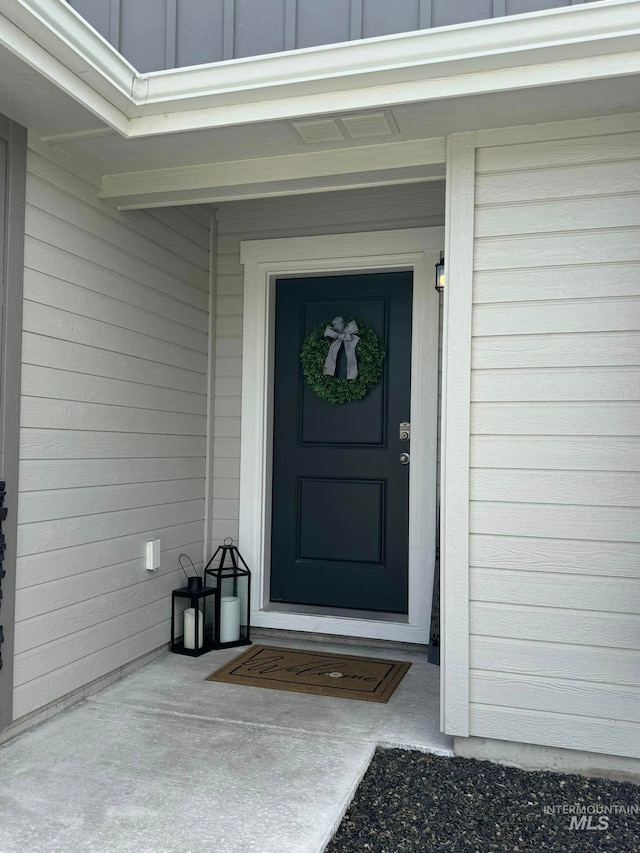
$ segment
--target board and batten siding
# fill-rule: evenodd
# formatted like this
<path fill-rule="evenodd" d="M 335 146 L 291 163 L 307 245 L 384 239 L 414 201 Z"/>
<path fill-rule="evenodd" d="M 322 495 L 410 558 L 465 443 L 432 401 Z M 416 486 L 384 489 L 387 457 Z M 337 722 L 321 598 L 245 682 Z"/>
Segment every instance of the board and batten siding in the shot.
<path fill-rule="evenodd" d="M 26 224 L 20 477 L 14 683 L 14 720 L 35 711 L 158 648 L 169 641 L 170 592 L 182 578 L 177 557 L 183 551 L 200 567 L 203 557 L 208 353 L 209 217 L 195 209 L 122 213 L 97 198 L 96 188 L 77 165 L 52 154 L 38 140 L 31 140 L 28 163 Z M 162 567 L 152 574 L 144 569 L 145 541 L 157 538 L 162 542 Z"/>
<path fill-rule="evenodd" d="M 215 546 L 227 536 L 238 537 L 239 497 L 243 303 L 243 268 L 240 262 L 240 241 L 245 240 L 308 236 L 436 226 L 444 224 L 444 186 L 441 181 L 421 184 L 235 202 L 221 204 L 216 210 L 218 235 L 217 246 L 216 352 L 214 441 L 213 447 L 214 467 L 212 513 L 212 533 Z"/>
<path fill-rule="evenodd" d="M 640 118 L 636 130 L 567 138 L 560 123 L 557 139 L 550 125 L 540 141 L 518 142 L 516 134 L 478 149 L 476 159 L 471 401 L 470 533 L 470 735 L 640 757 Z"/>
<path fill-rule="evenodd" d="M 592 0 L 392 0 L 245 0 L 67 0 L 72 7 L 141 72 L 217 62 L 225 60 L 387 35 L 580 4 Z"/>

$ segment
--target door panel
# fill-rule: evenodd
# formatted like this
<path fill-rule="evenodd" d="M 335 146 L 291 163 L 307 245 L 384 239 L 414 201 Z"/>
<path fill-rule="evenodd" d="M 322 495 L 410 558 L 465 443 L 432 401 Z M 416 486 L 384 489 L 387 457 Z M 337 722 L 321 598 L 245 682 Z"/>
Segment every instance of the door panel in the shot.
<path fill-rule="evenodd" d="M 334 562 L 382 565 L 384 554 L 384 543 L 382 535 L 385 525 L 385 485 L 384 481 L 368 480 L 360 481 L 336 478 L 313 479 L 301 477 L 298 481 L 298 540 L 297 559 L 324 562 Z"/>
<path fill-rule="evenodd" d="M 408 467 L 399 463 L 399 454 L 409 450 L 409 442 L 399 439 L 398 423 L 410 420 L 410 398 L 412 279 L 410 271 L 278 280 L 276 284 L 276 318 L 271 597 L 273 601 L 407 613 L 408 555 Z M 318 323 L 330 322 L 335 316 L 356 317 L 376 332 L 387 353 L 380 382 L 360 401 L 335 406 L 319 398 L 308 388 L 301 370 L 299 355 L 304 339 Z M 346 376 L 346 360 L 342 346 L 337 361 L 337 376 Z"/>
<path fill-rule="evenodd" d="M 356 404 L 332 405 L 321 399 L 302 380 L 302 402 L 299 426 L 303 445 L 348 446 L 383 446 L 385 441 L 386 411 L 385 387 L 387 378 L 383 375 L 382 381 L 368 392 L 364 398 Z M 357 316 L 377 333 L 383 342 L 389 310 L 388 297 L 357 299 L 352 298 L 304 302 L 302 307 L 304 332 L 300 344 L 313 327 L 327 319 L 331 320 L 336 316 L 350 317 Z M 346 376 L 346 357 L 342 346 L 337 357 L 336 376 Z M 319 280 L 328 287 L 336 279 L 332 278 Z M 344 276 L 339 281 L 360 278 L 355 276 Z M 304 288 L 309 287 L 305 282 L 318 280 L 306 279 L 300 286 Z M 283 288 L 289 286 L 296 290 L 296 285 L 283 284 Z"/>

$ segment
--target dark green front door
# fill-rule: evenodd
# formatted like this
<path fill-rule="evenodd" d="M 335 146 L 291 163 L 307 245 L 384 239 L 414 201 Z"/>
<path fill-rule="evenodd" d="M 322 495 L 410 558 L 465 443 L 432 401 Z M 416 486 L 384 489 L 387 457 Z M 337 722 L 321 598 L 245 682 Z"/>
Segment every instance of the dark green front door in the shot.
<path fill-rule="evenodd" d="M 400 463 L 400 454 L 409 452 L 409 442 L 400 438 L 399 424 L 410 420 L 412 275 L 409 271 L 278 280 L 276 287 L 276 318 L 271 589 L 272 601 L 322 606 L 406 613 L 408 597 L 408 501 L 409 465 Z M 375 331 L 387 353 L 381 380 L 362 400 L 336 405 L 319 398 L 306 384 L 300 364 L 300 352 L 304 339 L 317 324 L 331 321 L 336 316 L 355 317 Z M 343 346 L 339 351 L 336 376 L 346 376 L 346 360 Z"/>

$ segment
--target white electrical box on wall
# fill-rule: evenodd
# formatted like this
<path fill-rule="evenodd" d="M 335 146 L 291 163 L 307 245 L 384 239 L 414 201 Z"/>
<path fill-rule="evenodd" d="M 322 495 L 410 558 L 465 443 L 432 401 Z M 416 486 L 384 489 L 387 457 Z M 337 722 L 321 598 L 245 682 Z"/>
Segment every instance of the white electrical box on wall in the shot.
<path fill-rule="evenodd" d="M 149 571 L 154 571 L 160 567 L 161 563 L 161 539 L 157 539 L 146 542 L 146 553 L 145 568 Z"/>

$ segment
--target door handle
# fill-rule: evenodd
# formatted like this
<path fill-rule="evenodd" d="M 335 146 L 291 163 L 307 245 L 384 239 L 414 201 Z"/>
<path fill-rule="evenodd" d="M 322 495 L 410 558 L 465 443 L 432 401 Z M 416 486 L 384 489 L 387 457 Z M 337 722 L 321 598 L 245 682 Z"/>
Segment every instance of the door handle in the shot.
<path fill-rule="evenodd" d="M 405 452 L 404 452 L 399 455 L 399 460 L 402 465 L 407 465 L 410 461 L 410 457 L 409 453 Z"/>

